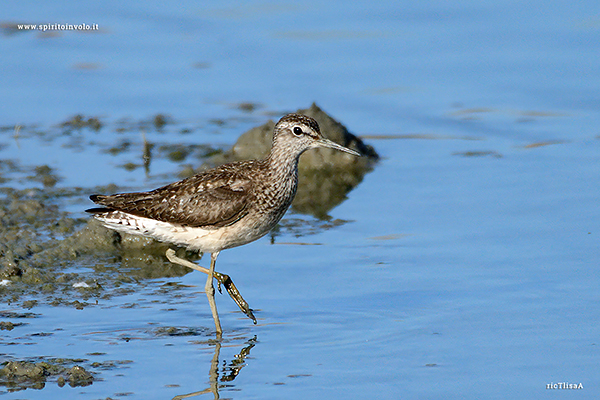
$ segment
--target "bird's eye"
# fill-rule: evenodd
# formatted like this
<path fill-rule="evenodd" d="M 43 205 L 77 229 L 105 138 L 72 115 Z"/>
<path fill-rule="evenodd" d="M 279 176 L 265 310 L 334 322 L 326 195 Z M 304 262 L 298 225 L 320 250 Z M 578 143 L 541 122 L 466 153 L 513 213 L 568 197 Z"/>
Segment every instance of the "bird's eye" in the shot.
<path fill-rule="evenodd" d="M 293 128 L 293 131 L 294 135 L 299 136 L 300 136 L 304 133 L 303 132 L 301 128 L 296 126 L 296 127 Z"/>

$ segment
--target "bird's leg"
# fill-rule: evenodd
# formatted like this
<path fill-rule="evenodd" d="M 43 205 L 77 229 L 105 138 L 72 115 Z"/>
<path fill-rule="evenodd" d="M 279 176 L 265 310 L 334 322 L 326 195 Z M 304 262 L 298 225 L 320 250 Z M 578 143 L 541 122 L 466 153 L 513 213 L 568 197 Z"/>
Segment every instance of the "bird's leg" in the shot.
<path fill-rule="evenodd" d="M 218 251 L 211 254 L 211 261 L 207 279 L 205 287 L 205 291 L 208 299 L 211 310 L 215 324 L 217 337 L 220 338 L 222 331 L 215 300 L 214 293 L 215 295 L 215 290 L 213 286 L 213 280 L 214 270 L 216 262 L 219 253 Z"/>
<path fill-rule="evenodd" d="M 219 292 L 220 290 L 220 285 L 223 285 L 231 297 L 238 306 L 242 312 L 250 318 L 256 325 L 257 321 L 249 305 L 243 298 L 241 294 L 231 279 L 228 275 L 213 271 L 213 277 L 219 282 Z M 209 273 L 209 269 L 203 267 L 184 259 L 177 257 L 173 249 L 167 249 L 166 256 L 170 262 L 190 268 L 207 274 Z"/>

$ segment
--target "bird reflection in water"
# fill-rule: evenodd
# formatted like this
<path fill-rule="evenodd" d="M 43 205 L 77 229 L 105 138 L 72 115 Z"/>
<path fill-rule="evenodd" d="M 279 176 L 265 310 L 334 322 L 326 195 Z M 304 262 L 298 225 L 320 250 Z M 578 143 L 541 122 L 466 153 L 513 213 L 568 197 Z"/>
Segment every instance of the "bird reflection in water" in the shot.
<path fill-rule="evenodd" d="M 220 352 L 222 344 L 222 340 L 212 340 L 208 343 L 215 345 L 214 353 L 209 370 L 209 387 L 200 391 L 175 396 L 172 400 L 179 400 L 210 393 L 214 394 L 214 399 L 219 399 L 219 389 L 228 386 L 225 382 L 232 382 L 239 374 L 242 368 L 246 365 L 245 360 L 250 353 L 250 350 L 257 344 L 257 339 L 255 335 L 252 339 L 248 340 L 238 354 L 235 355 L 233 359 L 219 370 L 219 363 Z"/>

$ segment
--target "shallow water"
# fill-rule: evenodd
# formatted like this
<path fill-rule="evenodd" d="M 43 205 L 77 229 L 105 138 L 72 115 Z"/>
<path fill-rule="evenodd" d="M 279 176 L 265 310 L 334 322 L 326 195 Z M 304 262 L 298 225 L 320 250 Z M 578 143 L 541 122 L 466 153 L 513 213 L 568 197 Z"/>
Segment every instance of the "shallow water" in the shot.
<path fill-rule="evenodd" d="M 212 398 L 211 365 L 217 349 L 220 398 L 538 398 L 556 391 L 569 398 L 598 398 L 599 270 L 598 236 L 600 171 L 598 41 L 600 6 L 597 2 L 462 2 L 449 4 L 380 2 L 221 3 L 215 5 L 146 3 L 143 8 L 121 2 L 45 4 L 22 2 L 5 5 L 1 23 L 99 23 L 98 33 L 57 32 L 56 36 L 14 32 L 5 26 L 0 45 L 3 56 L 0 92 L 5 100 L 0 113 L 0 187 L 40 190 L 47 202 L 73 218 L 86 218 L 87 196 L 112 184 L 119 190 L 149 189 L 174 180 L 186 166 L 199 167 L 207 152 L 230 147 L 242 132 L 284 112 L 307 107 L 314 101 L 376 149 L 383 159 L 329 216 L 343 222 L 327 225 L 309 216 L 287 214 L 296 227 L 220 255 L 218 270 L 230 274 L 260 320 L 255 327 L 224 294 L 217 299 L 225 332 L 220 350 L 215 342 L 201 274 L 178 272 L 157 276 L 141 273 L 104 296 L 81 289 L 66 291 L 64 297 L 88 304 L 52 306 L 51 294 L 33 295 L 28 291 L 2 306 L 3 320 L 23 324 L 0 332 L 3 360 L 73 359 L 96 376 L 92 386 L 59 387 L 56 377 L 48 377 L 44 387 L 16 391 L 4 386 L 0 392 L 6 399 L 166 398 L 208 390 L 196 398 Z M 138 264 L 102 252 L 62 261 L 66 271 L 87 282 Z M 101 120 L 102 128 L 63 129 L 59 125 L 77 114 Z M 579 390 L 547 389 L 548 383 L 582 383 Z M 150 165 L 144 166 L 144 140 L 154 143 Z M 170 151 L 200 144 L 182 160 Z M 167 116 L 167 125 L 154 124 L 158 114 Z M 61 235 L 41 232 L 39 241 Z M 26 312 L 36 318 L 16 318 Z"/>

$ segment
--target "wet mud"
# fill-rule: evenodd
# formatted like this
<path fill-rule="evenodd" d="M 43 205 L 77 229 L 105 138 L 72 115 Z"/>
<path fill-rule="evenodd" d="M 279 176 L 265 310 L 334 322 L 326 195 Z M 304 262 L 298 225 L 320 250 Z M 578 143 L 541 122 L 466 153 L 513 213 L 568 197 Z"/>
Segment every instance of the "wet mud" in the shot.
<path fill-rule="evenodd" d="M 28 388 L 37 389 L 43 389 L 48 382 L 54 381 L 61 387 L 67 384 L 72 387 L 83 386 L 88 386 L 92 384 L 94 380 L 94 375 L 78 364 L 71 367 L 67 366 L 84 360 L 51 359 L 37 362 L 25 361 L 6 361 L 0 371 L 0 385 L 5 386 L 9 392 L 23 390 Z"/>

